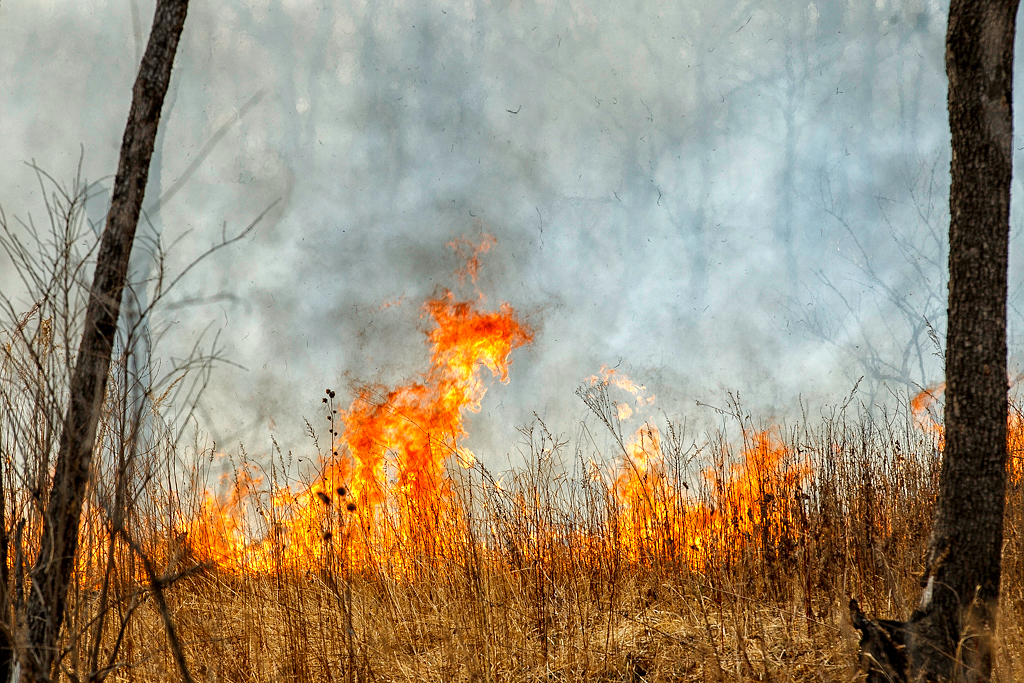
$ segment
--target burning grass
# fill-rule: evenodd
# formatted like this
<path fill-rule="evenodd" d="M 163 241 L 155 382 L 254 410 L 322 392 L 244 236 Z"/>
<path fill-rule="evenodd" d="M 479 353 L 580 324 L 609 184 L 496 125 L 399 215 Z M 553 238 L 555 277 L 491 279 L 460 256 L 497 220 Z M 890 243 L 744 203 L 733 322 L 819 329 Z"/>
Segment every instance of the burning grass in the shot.
<path fill-rule="evenodd" d="M 315 494 L 324 477 L 275 489 L 251 475 L 254 465 L 243 458 L 219 497 L 192 485 L 193 507 L 182 506 L 184 489 L 149 519 L 149 549 L 167 576 L 185 574 L 165 591 L 197 680 L 222 681 L 708 681 L 854 681 L 855 641 L 844 606 L 851 595 L 876 615 L 908 615 L 916 596 L 938 471 L 938 434 L 909 411 L 874 422 L 837 412 L 815 425 L 757 431 L 737 412 L 744 428 L 736 445 L 720 434 L 689 442 L 669 423 L 659 433 L 649 426 L 627 439 L 608 467 L 597 466 L 599 454 L 571 448 L 538 421 L 523 431 L 524 466 L 497 479 L 478 462 L 469 467 L 448 449 L 440 487 L 427 511 L 416 508 L 423 496 L 394 480 L 375 510 L 352 510 Z M 159 617 L 129 556 L 120 558 L 114 582 L 126 597 L 136 593 L 137 615 L 123 636 L 121 680 L 175 680 Z M 1000 650 L 1000 680 L 1019 680 L 1024 672 L 1024 573 L 1020 555 L 1021 481 L 1010 478 Z M 106 556 L 101 550 L 82 572 L 73 607 L 76 624 L 94 619 L 97 590 L 87 577 L 101 575 Z M 580 387 L 595 405 L 614 408 L 613 384 L 599 380 Z M 89 651 L 89 635 L 68 642 L 68 664 Z M 432 539 L 399 533 L 422 519 L 428 513 Z M 1010 447 L 1019 462 L 1019 433 L 1013 428 Z M 98 640 L 105 649 L 116 634 L 111 628 Z"/>
<path fill-rule="evenodd" d="M 851 595 L 877 614 L 907 615 L 915 599 L 938 470 L 936 439 L 913 425 L 913 415 L 897 416 L 883 423 L 848 422 L 841 412 L 816 426 L 768 434 L 752 431 L 741 448 L 715 436 L 696 449 L 672 450 L 672 436 L 650 445 L 649 458 L 660 463 L 631 471 L 657 483 L 650 497 L 689 507 L 673 510 L 694 524 L 636 524 L 649 508 L 630 508 L 621 469 L 599 476 L 578 465 L 588 456 L 572 452 L 539 422 L 523 433 L 527 465 L 496 482 L 479 463 L 468 469 L 454 463 L 446 470 L 452 499 L 443 513 L 435 510 L 435 543 L 397 545 L 364 531 L 320 537 L 321 548 L 301 566 L 286 552 L 271 553 L 272 566 L 212 566 L 203 549 L 179 536 L 179 566 L 203 566 L 167 592 L 189 661 L 200 680 L 478 681 L 581 680 L 634 681 L 853 681 L 854 639 L 844 612 Z M 1024 669 L 1024 575 L 1020 558 L 1021 487 L 1015 478 L 1009 492 L 999 680 L 1019 680 Z M 127 639 L 125 680 L 173 680 L 158 616 L 146 602 Z M 340 522 L 336 508 L 317 499 L 318 528 Z M 257 495 L 252 494 L 248 519 L 262 519 Z M 244 529 L 255 539 L 266 529 Z M 194 519 L 212 512 L 200 506 Z"/>
<path fill-rule="evenodd" d="M 328 389 L 322 403 L 330 428 L 326 440 L 309 427 L 320 461 L 305 480 L 295 481 L 290 456 L 276 451 L 264 458 L 218 454 L 198 442 L 184 450 L 152 400 L 145 421 L 129 405 L 135 393 L 123 362 L 115 364 L 82 531 L 83 541 L 63 639 L 62 676 L 70 680 L 175 681 L 164 617 L 171 616 L 195 679 L 206 681 L 854 681 L 855 640 L 844 608 L 850 596 L 877 616 L 907 616 L 916 598 L 937 482 L 942 431 L 934 410 L 938 389 L 908 400 L 901 410 L 872 418 L 843 409 L 791 427 L 759 425 L 734 404 L 727 431 L 691 437 L 677 424 L 645 418 L 655 398 L 627 377 L 606 367 L 577 390 L 610 445 L 603 452 L 592 433 L 572 444 L 539 421 L 522 429 L 522 467 L 495 476 L 462 445 L 465 412 L 477 410 L 490 380 L 507 381 L 513 351 L 532 340 L 532 332 L 510 307 L 441 293 L 423 306 L 431 362 L 408 385 L 363 387 L 345 408 Z M 67 368 L 43 314 L 30 314 L 38 331 L 6 343 L 2 365 L 4 526 L 12 549 L 5 561 L 8 605 L 18 614 L 43 504 L 43 482 L 62 405 L 31 393 L 43 358 Z M 1024 680 L 1024 564 L 1021 560 L 1022 498 L 1020 473 L 1024 425 L 1016 406 L 1009 417 L 1011 458 L 998 667 L 1000 681 Z M 468 264 L 460 274 L 475 281 L 480 255 L 493 243 L 455 242 Z M 218 457 L 231 459 L 230 475 L 211 491 L 206 474 Z M 170 614 L 159 613 L 155 594 L 164 597 Z"/>

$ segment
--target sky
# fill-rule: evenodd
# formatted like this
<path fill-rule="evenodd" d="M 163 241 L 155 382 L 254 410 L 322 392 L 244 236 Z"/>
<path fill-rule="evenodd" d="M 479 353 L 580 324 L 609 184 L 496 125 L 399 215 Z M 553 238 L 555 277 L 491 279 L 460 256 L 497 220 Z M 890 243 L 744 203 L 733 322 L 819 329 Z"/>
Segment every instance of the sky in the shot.
<path fill-rule="evenodd" d="M 250 234 L 193 267 L 152 316 L 160 337 L 155 354 L 165 370 L 200 340 L 217 342 L 220 357 L 197 412 L 203 428 L 225 449 L 241 442 L 257 453 L 273 438 L 297 453 L 309 448 L 304 420 L 323 422 L 321 397 L 327 387 L 346 398 L 358 383 L 413 380 L 428 362 L 420 304 L 447 287 L 474 299 L 454 275 L 460 260 L 446 244 L 458 236 L 494 235 L 497 246 L 485 256 L 478 286 L 492 307 L 508 301 L 537 332 L 532 346 L 515 351 L 508 385 L 493 384 L 471 423 L 468 444 L 488 464 L 516 458 L 517 428 L 539 417 L 555 431 L 572 435 L 588 411 L 573 390 L 605 365 L 625 372 L 658 398 L 647 417 L 713 424 L 734 395 L 758 421 L 781 423 L 847 400 L 852 389 L 865 410 L 940 380 L 945 307 L 949 143 L 943 58 L 947 3 L 916 0 L 862 2 L 543 0 L 252 0 L 192 1 L 166 102 L 133 269 L 139 279 L 156 272 L 151 247 L 158 236 L 169 276 L 263 214 Z M 87 216 L 100 225 L 154 2 L 143 0 L 1 0 L 0 13 L 0 203 L 10 229 L 46 213 L 35 165 L 66 186 L 79 174 L 94 189 Z M 1011 357 L 1020 349 L 1020 206 L 1015 201 L 1011 223 Z M 19 302 L 19 280 L 0 260 L 0 289 Z"/>

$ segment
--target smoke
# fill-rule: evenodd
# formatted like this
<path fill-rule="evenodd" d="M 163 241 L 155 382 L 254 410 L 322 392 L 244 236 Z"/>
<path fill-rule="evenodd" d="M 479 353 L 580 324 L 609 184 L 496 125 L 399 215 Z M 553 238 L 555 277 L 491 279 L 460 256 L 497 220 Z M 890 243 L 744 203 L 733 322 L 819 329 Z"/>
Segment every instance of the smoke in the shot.
<path fill-rule="evenodd" d="M 426 366 L 419 303 L 440 288 L 457 288 L 458 258 L 444 245 L 458 235 L 493 234 L 498 244 L 485 258 L 478 286 L 492 304 L 507 300 L 539 330 L 534 346 L 515 355 L 508 386 L 494 386 L 470 423 L 471 448 L 486 461 L 501 462 L 534 412 L 565 432 L 586 412 L 572 389 L 605 364 L 624 369 L 659 396 L 659 407 L 672 417 L 699 412 L 696 401 L 715 404 L 736 390 L 752 413 L 778 420 L 799 414 L 799 403 L 841 402 L 861 376 L 860 397 L 866 406 L 942 378 L 933 338 L 943 338 L 949 153 L 944 66 L 945 2 L 813 3 L 640 3 L 567 0 L 371 1 L 237 0 L 225 3 L 192 3 L 176 68 L 155 172 L 162 192 L 181 185 L 146 227 L 169 249 L 165 266 L 172 273 L 279 201 L 249 238 L 209 259 L 186 278 L 153 325 L 164 332 L 157 354 L 179 357 L 204 330 L 239 367 L 223 366 L 212 376 L 200 415 L 222 446 L 243 439 L 252 452 L 267 446 L 271 432 L 289 448 L 304 449 L 302 417 L 318 425 L 319 397 L 328 386 L 344 395 L 352 382 L 405 380 Z M 83 175 L 109 187 L 153 2 L 7 2 L 0 8 L 0 188 L 7 217 L 41 211 L 35 175 L 20 162 L 32 160 L 59 180 L 72 178 L 84 148 Z M 223 129 L 225 133 L 185 182 L 178 183 Z M 16 279 L 2 273 L 4 292 L 16 290 Z"/>

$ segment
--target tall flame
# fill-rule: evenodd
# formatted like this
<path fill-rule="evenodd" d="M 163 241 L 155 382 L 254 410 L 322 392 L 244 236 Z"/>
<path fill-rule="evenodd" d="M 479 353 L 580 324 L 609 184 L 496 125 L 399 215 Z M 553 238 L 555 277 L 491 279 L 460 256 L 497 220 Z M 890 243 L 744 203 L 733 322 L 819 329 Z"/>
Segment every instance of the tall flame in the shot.
<path fill-rule="evenodd" d="M 389 520 L 399 540 L 429 545 L 435 540 L 437 523 L 451 497 L 450 483 L 445 476 L 445 465 L 453 456 L 462 467 L 472 463 L 475 456 L 458 443 L 466 435 L 465 412 L 478 412 L 487 387 L 480 370 L 484 367 L 503 383 L 507 383 L 511 351 L 532 341 L 532 331 L 517 319 L 512 308 L 505 303 L 496 311 L 480 311 L 474 302 L 457 300 L 451 292 L 446 293 L 425 303 L 424 314 L 435 324 L 427 335 L 432 351 L 430 367 L 420 380 L 389 390 L 379 387 L 364 388 L 340 418 L 344 426 L 340 441 L 347 456 L 329 464 L 322 478 L 328 491 L 335 491 L 337 481 L 350 481 L 350 503 L 361 509 L 374 510 L 389 507 L 389 494 L 395 494 L 405 508 L 398 521 Z"/>
<path fill-rule="evenodd" d="M 308 566 L 313 559 L 369 564 L 386 563 L 391 570 L 409 569 L 408 561 L 418 553 L 428 555 L 458 539 L 453 495 L 446 467 L 450 461 L 465 467 L 472 465 L 475 456 L 460 443 L 466 435 L 466 411 L 478 412 L 488 386 L 481 372 L 486 369 L 503 383 L 507 383 L 512 351 L 533 341 L 533 332 L 507 303 L 487 312 L 480 302 L 460 300 L 448 290 L 424 303 L 421 317 L 431 322 L 425 338 L 431 349 L 429 368 L 416 380 L 394 388 L 377 385 L 363 387 L 346 410 L 332 411 L 332 452 L 320 462 L 320 473 L 308 487 L 297 492 L 289 488 L 275 489 L 263 503 L 256 500 L 257 483 L 246 471 L 239 475 L 226 498 L 207 495 L 201 511 L 186 529 L 193 547 L 201 550 L 205 560 L 227 569 L 270 570 L 277 566 Z M 495 243 L 488 235 L 477 245 L 463 238 L 450 244 L 467 262 L 458 274 L 476 281 L 480 255 Z M 262 534 L 245 528 L 254 507 Z"/>

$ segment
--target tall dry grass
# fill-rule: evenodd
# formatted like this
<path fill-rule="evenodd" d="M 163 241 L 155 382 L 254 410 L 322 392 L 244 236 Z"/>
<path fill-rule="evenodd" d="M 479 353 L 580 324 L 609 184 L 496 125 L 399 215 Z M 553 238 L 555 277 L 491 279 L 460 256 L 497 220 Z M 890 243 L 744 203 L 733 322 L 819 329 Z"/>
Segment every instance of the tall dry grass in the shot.
<path fill-rule="evenodd" d="M 165 593 L 195 679 L 214 681 L 709 681 L 855 681 L 856 638 L 848 623 L 845 606 L 851 596 L 878 617 L 907 617 L 916 599 L 937 480 L 939 453 L 935 437 L 917 428 L 907 409 L 871 420 L 839 411 L 776 433 L 788 460 L 763 471 L 746 471 L 767 494 L 756 502 L 779 513 L 758 518 L 782 523 L 720 526 L 721 543 L 706 538 L 698 550 L 679 526 L 637 541 L 623 537 L 625 509 L 608 478 L 595 477 L 586 465 L 594 454 L 572 449 L 538 421 L 523 433 L 524 466 L 495 480 L 483 467 L 452 470 L 457 501 L 434 515 L 438 536 L 377 549 L 371 563 L 361 548 L 374 540 L 343 530 L 358 518 L 336 505 L 319 516 L 324 550 L 302 567 L 280 554 L 278 564 L 254 572 L 204 566 L 204 550 L 182 535 L 175 522 L 210 512 L 200 504 L 202 476 L 182 484 L 175 496 L 150 495 L 152 509 L 144 512 L 147 548 L 167 575 L 184 573 Z M 678 514 L 727 506 L 735 480 L 710 475 L 738 461 L 745 445 L 713 433 L 698 442 L 664 439 L 670 499 L 690 501 Z M 133 562 L 127 557 L 113 582 L 136 596 L 116 608 L 136 610 L 123 634 L 116 680 L 176 680 L 161 621 Z M 1024 578 L 1020 556 L 1021 481 L 1014 477 L 1009 488 L 998 669 L 999 681 L 1024 680 Z M 77 652 L 108 648 L 116 633 L 109 628 L 96 639 L 86 626 L 96 615 L 96 590 L 87 565 L 71 608 L 80 635 L 68 641 L 68 670 L 76 669 Z M 257 490 L 238 509 L 252 538 L 264 538 L 287 513 Z M 793 483 L 785 470 L 809 465 L 812 474 Z"/>
<path fill-rule="evenodd" d="M 168 623 L 172 623 L 196 681 L 853 681 L 856 641 L 845 612 L 850 596 L 877 617 L 906 617 L 915 603 L 936 490 L 940 448 L 934 430 L 922 429 L 907 405 L 869 415 L 842 408 L 766 433 L 736 406 L 730 429 L 688 438 L 677 425 L 661 425 L 660 438 L 647 442 L 658 467 L 634 468 L 641 496 L 624 501 L 622 477 L 629 478 L 629 447 L 607 396 L 594 389 L 580 392 L 597 417 L 590 428 L 607 429 L 611 451 L 600 454 L 593 439 L 565 440 L 538 421 L 523 430 L 521 467 L 496 476 L 481 466 L 450 468 L 453 495 L 430 509 L 413 508 L 395 492 L 388 513 L 416 518 L 431 533 L 377 536 L 363 532 L 373 511 L 349 510 L 341 501 L 274 497 L 271 490 L 296 483 L 289 456 L 276 451 L 263 460 L 234 453 L 234 499 L 212 505 L 207 493 L 214 453 L 198 436 L 187 443 L 168 403 L 188 366 L 161 385 L 138 369 L 129 334 L 122 339 L 103 413 L 79 559 L 61 645 L 59 678 L 70 681 L 178 681 L 168 642 Z M 54 193 L 46 266 L 30 284 L 35 297 L 21 312 L 10 302 L 0 350 L 0 464 L 5 558 L 0 620 L 18 643 L 24 600 L 62 414 L 90 254 L 68 249 L 81 238 L 81 192 Z M 1008 491 L 997 672 L 1000 681 L 1024 680 L 1024 564 L 1021 559 L 1023 430 L 1015 429 L 1010 444 L 1014 467 Z M 264 550 L 257 570 L 221 562 L 208 551 L 218 532 L 246 535 Z M 280 529 L 300 518 L 313 524 L 314 540 L 297 561 Z M 627 463 L 613 474 L 591 462 Z M 755 456 L 766 447 L 781 455 L 776 460 Z M 261 488 L 252 471 L 262 471 L 268 488 Z M 228 512 L 232 525 L 208 516 Z M 288 506 L 319 505 L 314 514 Z"/>

